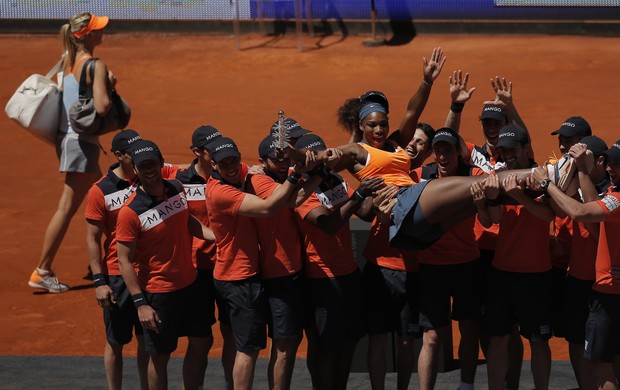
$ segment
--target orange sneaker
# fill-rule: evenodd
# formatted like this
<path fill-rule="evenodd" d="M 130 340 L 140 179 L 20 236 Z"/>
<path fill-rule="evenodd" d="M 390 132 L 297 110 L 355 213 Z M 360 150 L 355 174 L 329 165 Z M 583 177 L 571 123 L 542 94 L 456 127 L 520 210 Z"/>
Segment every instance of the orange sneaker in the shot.
<path fill-rule="evenodd" d="M 28 284 L 31 287 L 35 288 L 44 289 L 51 293 L 60 293 L 65 292 L 69 290 L 69 286 L 65 284 L 59 282 L 57 278 L 53 272 L 50 272 L 46 275 L 41 275 L 36 268 L 31 275 Z"/>

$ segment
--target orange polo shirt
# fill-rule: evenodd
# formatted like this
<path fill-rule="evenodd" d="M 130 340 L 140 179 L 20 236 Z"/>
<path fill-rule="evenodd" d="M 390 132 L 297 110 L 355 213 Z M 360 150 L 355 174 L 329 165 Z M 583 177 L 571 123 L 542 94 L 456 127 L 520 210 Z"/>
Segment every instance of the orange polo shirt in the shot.
<path fill-rule="evenodd" d="M 259 245 L 260 274 L 261 278 L 266 279 L 287 276 L 301 271 L 302 265 L 300 233 L 297 227 L 293 211 L 289 208 L 281 208 L 274 216 L 254 219 L 257 229 Z M 267 199 L 280 184 L 267 175 L 252 175 L 247 189 L 247 193 L 252 193 L 263 199 Z"/>
<path fill-rule="evenodd" d="M 238 215 L 239 208 L 246 195 L 242 188 L 238 188 L 224 182 L 212 175 L 207 182 L 206 199 L 209 212 L 209 220 L 216 239 L 217 254 L 214 270 L 214 279 L 226 281 L 243 280 L 258 274 L 259 269 L 259 262 L 258 241 L 256 229 L 253 219 Z M 241 179 L 245 184 L 247 173 L 247 166 L 242 162 Z"/>
<path fill-rule="evenodd" d="M 596 269 L 596 280 L 593 289 L 599 292 L 607 294 L 620 294 L 620 283 L 613 281 L 611 274 L 611 267 L 620 267 L 620 195 L 616 187 L 610 187 L 606 195 L 596 203 L 605 211 L 606 218 L 604 222 L 601 222 L 595 267 Z"/>
<path fill-rule="evenodd" d="M 335 212 L 347 202 L 353 191 L 340 176 L 332 172 L 328 180 L 323 181 L 331 183 L 329 188 L 319 187 L 302 205 L 295 209 L 299 228 L 302 233 L 306 253 L 305 274 L 311 278 L 326 278 L 347 275 L 353 272 L 358 268 L 353 254 L 351 237 L 349 225 L 345 224 L 335 235 L 329 235 L 311 223 L 304 220 L 309 213 L 316 208 L 323 207 L 330 212 Z"/>
<path fill-rule="evenodd" d="M 368 239 L 365 246 L 363 253 L 364 258 L 368 261 L 376 264 L 382 267 L 402 271 L 412 272 L 418 270 L 419 268 L 417 259 L 413 252 L 402 252 L 389 245 L 389 224 L 381 223 L 376 217 L 373 221 Z"/>
<path fill-rule="evenodd" d="M 176 291 L 188 286 L 196 279 L 196 272 L 191 260 L 191 237 L 188 230 L 189 211 L 186 198 L 181 183 L 175 180 L 163 180 L 166 188 L 166 198 L 162 201 L 156 201 L 139 187 L 120 210 L 117 221 L 116 230 L 116 237 L 119 242 L 135 242 L 136 248 L 133 261 L 138 270 L 138 278 L 143 289 L 151 293 L 162 293 Z"/>

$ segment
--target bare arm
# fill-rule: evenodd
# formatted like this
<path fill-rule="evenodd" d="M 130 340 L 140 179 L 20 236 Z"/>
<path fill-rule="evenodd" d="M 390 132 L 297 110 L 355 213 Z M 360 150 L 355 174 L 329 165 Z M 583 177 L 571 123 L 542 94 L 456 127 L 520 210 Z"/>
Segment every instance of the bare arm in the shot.
<path fill-rule="evenodd" d="M 204 225 L 197 219 L 192 215 L 190 213 L 188 220 L 188 229 L 190 234 L 195 237 L 201 239 L 212 242 L 215 241 L 215 236 L 212 230 L 208 227 Z"/>
<path fill-rule="evenodd" d="M 99 116 L 105 116 L 111 107 L 110 92 L 108 89 L 109 80 L 108 79 L 108 71 L 106 66 L 102 61 L 98 60 L 95 63 L 91 62 L 90 66 L 95 66 L 95 76 L 92 82 L 93 95 L 95 110 Z"/>
<path fill-rule="evenodd" d="M 490 104 L 503 107 L 506 111 L 508 122 L 518 125 L 524 129 L 528 137 L 528 157 L 533 160 L 534 156 L 533 150 L 531 146 L 531 138 L 528 130 L 524 122 L 518 113 L 515 105 L 513 99 L 512 86 L 512 82 L 507 81 L 505 78 L 497 76 L 491 79 L 491 83 L 492 87 L 496 93 L 496 97 L 494 101 L 485 101 L 484 104 Z"/>
<path fill-rule="evenodd" d="M 123 279 L 132 297 L 138 294 L 142 294 L 142 290 L 137 276 L 135 272 L 131 261 L 134 257 L 136 246 L 135 242 L 123 242 L 119 241 L 117 244 L 117 250 L 119 265 Z M 147 328 L 158 332 L 158 324 L 161 322 L 155 310 L 147 303 L 137 306 L 138 316 L 142 325 Z"/>
<path fill-rule="evenodd" d="M 550 183 L 547 189 L 548 194 L 551 196 L 556 203 L 569 217 L 578 222 L 601 222 L 605 220 L 606 216 L 602 208 L 595 202 L 582 203 L 565 194 L 554 184 Z M 539 167 L 532 174 L 534 180 L 539 181 L 548 178 L 548 173 L 545 167 Z"/>
<path fill-rule="evenodd" d="M 470 100 L 475 90 L 475 86 L 467 90 L 467 83 L 470 75 L 466 72 L 464 77 L 461 69 L 454 72 L 449 78 L 451 102 L 451 107 L 448 113 L 445 123 L 445 127 L 451 128 L 458 133 L 460 128 L 461 116 L 461 112 L 465 103 Z"/>
<path fill-rule="evenodd" d="M 525 207 L 528 211 L 538 218 L 548 222 L 552 221 L 555 216 L 553 212 L 549 206 L 543 203 L 535 201 L 526 195 L 525 194 L 521 185 L 517 181 L 516 175 L 511 174 L 503 179 L 502 185 L 508 195 Z"/>
<path fill-rule="evenodd" d="M 95 278 L 94 283 L 95 281 L 96 288 L 95 292 L 97 301 L 101 307 L 108 307 L 112 304 L 116 303 L 116 299 L 112 290 L 108 285 L 98 281 L 96 279 L 101 277 L 102 270 L 101 266 L 102 258 L 101 240 L 103 235 L 104 227 L 104 222 L 98 220 L 86 219 L 87 224 L 86 235 L 87 250 L 89 259 L 89 266 Z"/>
<path fill-rule="evenodd" d="M 446 59 L 443 55 L 443 51 L 441 47 L 433 48 L 430 60 L 423 58 L 423 81 L 420 85 L 415 93 L 410 99 L 407 106 L 407 110 L 400 124 L 399 131 L 396 142 L 404 149 L 414 136 L 418 121 L 428 101 L 433 83 L 440 74 Z"/>

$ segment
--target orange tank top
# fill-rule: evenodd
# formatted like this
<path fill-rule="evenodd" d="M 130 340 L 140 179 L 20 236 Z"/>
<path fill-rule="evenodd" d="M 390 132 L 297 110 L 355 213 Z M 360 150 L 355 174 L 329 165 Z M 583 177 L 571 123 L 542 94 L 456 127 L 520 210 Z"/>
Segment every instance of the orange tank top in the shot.
<path fill-rule="evenodd" d="M 413 185 L 414 183 L 409 174 L 411 164 L 409 156 L 404 149 L 388 141 L 395 146 L 396 151 L 390 152 L 375 148 L 363 143 L 358 143 L 368 154 L 366 165 L 360 171 L 356 172 L 356 177 L 361 181 L 368 177 L 380 177 L 384 179 L 386 185 L 395 185 L 399 187 L 407 187 Z"/>

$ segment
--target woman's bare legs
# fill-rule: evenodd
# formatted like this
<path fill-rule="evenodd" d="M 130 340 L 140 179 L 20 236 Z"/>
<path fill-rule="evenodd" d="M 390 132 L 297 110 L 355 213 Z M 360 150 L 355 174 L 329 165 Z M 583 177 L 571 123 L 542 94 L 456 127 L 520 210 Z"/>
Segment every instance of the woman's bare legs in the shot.
<path fill-rule="evenodd" d="M 453 176 L 429 181 L 420 196 L 419 201 L 419 205 L 426 220 L 430 224 L 440 224 L 445 231 L 467 217 L 474 215 L 476 211 L 470 191 L 470 187 L 473 182 L 484 180 L 486 176 Z M 517 180 L 525 180 L 532 174 L 530 169 L 503 171 L 497 173 L 501 183 L 502 179 L 510 174 L 517 174 Z"/>
<path fill-rule="evenodd" d="M 44 271 L 51 271 L 54 259 L 57 252 L 67 231 L 71 220 L 83 201 L 88 191 L 94 182 L 101 177 L 101 170 L 94 172 L 86 173 L 66 172 L 64 188 L 56 211 L 48 225 L 44 236 L 42 252 L 38 268 Z M 51 292 L 58 292 L 65 291 L 59 283 L 55 283 L 59 286 L 51 286 L 47 287 L 40 285 L 32 286 L 46 288 Z M 60 288 L 60 291 L 56 287 Z"/>

